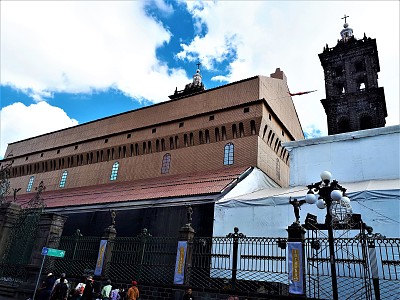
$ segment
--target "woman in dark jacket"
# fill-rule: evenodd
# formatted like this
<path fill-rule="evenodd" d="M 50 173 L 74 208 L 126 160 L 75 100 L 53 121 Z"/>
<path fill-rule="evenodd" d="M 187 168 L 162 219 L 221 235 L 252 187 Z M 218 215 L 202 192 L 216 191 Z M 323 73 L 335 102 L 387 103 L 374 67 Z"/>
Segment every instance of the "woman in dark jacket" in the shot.
<path fill-rule="evenodd" d="M 83 292 L 81 299 L 82 300 L 92 300 L 93 294 L 93 280 L 91 276 L 89 276 L 86 281 L 86 285 Z"/>

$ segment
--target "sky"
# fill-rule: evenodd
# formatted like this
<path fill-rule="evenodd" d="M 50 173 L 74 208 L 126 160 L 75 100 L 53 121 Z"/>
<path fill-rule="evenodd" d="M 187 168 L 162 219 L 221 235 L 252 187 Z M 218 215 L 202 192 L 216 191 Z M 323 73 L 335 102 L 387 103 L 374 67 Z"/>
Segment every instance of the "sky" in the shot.
<path fill-rule="evenodd" d="M 384 86 L 388 115 L 385 126 L 399 125 L 399 19 L 400 1 L 172 1 L 168 0 L 128 1 L 21 1 L 1 0 L 0 5 L 1 18 L 0 47 L 0 123 L 1 127 L 0 146 L 0 160 L 4 154 L 8 143 L 14 142 L 168 100 L 175 89 L 182 90 L 196 72 L 198 61 L 205 87 L 209 89 L 258 75 L 270 76 L 278 67 L 285 72 L 291 93 L 313 90 L 318 91 L 305 95 L 292 97 L 305 135 L 309 138 L 327 135 L 326 115 L 320 101 L 325 98 L 324 76 L 318 55 L 326 44 L 330 47 L 335 47 L 344 23 L 343 16 L 348 15 L 347 22 L 354 32 L 354 36 L 361 39 L 365 35 L 376 39 L 380 61 L 379 86 Z"/>

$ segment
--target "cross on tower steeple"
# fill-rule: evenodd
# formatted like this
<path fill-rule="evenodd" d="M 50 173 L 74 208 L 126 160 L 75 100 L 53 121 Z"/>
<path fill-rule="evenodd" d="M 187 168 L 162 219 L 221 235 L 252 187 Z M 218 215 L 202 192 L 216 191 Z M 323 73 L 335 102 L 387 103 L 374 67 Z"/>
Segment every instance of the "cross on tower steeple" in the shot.
<path fill-rule="evenodd" d="M 201 64 L 199 61 L 196 65 L 197 65 L 197 68 L 198 70 Z"/>
<path fill-rule="evenodd" d="M 340 18 L 345 20 L 345 23 L 347 23 L 347 19 L 349 16 L 348 17 L 345 13 L 343 18 Z"/>

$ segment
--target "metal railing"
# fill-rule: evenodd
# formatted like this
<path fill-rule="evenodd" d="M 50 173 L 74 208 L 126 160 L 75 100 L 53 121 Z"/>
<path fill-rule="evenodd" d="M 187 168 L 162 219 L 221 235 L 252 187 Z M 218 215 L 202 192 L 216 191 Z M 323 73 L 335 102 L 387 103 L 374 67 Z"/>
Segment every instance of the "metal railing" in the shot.
<path fill-rule="evenodd" d="M 192 250 L 192 260 L 186 271 L 187 283 L 194 287 L 215 290 L 233 290 L 258 294 L 279 295 L 288 295 L 288 274 L 287 253 L 285 239 L 260 237 L 243 237 L 238 238 L 230 237 L 196 237 L 187 244 Z M 361 239 L 340 238 L 335 240 L 336 258 L 336 267 L 340 299 L 395 299 L 400 288 L 400 238 L 383 238 L 377 239 L 365 237 Z M 143 284 L 162 285 L 172 285 L 174 276 L 178 238 L 140 236 L 129 238 L 116 238 L 107 244 L 112 248 L 110 259 L 104 267 L 104 276 L 116 282 L 128 282 L 135 278 Z M 65 272 L 68 276 L 78 278 L 95 270 L 101 237 L 63 237 L 58 241 L 60 249 L 66 250 L 66 256 L 62 258 L 47 258 L 46 272 L 60 273 Z M 313 298 L 330 299 L 332 293 L 328 239 L 319 237 L 305 239 L 305 268 L 307 296 Z"/>

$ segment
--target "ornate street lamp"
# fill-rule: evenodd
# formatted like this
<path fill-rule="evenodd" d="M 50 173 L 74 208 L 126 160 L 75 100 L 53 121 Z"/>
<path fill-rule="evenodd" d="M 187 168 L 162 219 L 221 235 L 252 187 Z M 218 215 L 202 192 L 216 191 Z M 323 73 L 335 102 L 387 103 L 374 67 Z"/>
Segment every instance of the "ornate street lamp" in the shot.
<path fill-rule="evenodd" d="M 352 212 L 349 198 L 345 195 L 346 189 L 339 185 L 336 180 L 331 181 L 332 177 L 331 173 L 327 171 L 321 172 L 321 181 L 307 186 L 309 190 L 305 198 L 306 203 L 311 204 L 316 204 L 317 207 L 321 209 L 326 209 L 325 223 L 328 233 L 328 239 L 330 255 L 331 274 L 333 299 L 338 300 L 338 295 L 337 278 L 335 260 L 335 253 L 333 231 L 333 222 L 340 223 L 347 221 L 351 216 Z"/>

